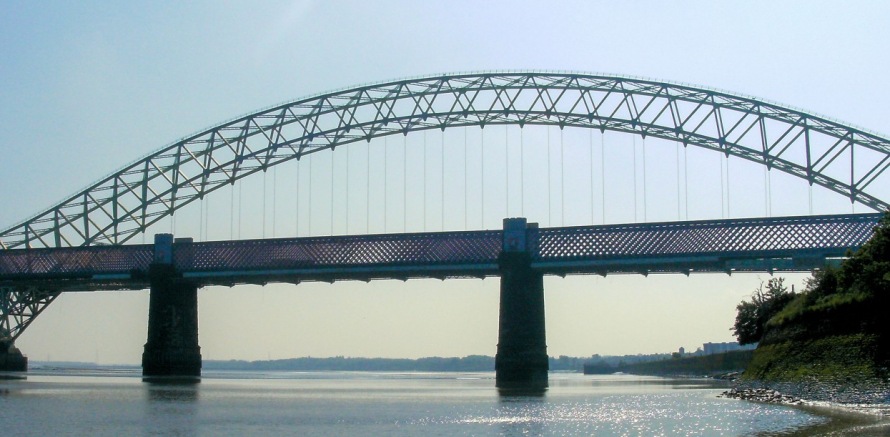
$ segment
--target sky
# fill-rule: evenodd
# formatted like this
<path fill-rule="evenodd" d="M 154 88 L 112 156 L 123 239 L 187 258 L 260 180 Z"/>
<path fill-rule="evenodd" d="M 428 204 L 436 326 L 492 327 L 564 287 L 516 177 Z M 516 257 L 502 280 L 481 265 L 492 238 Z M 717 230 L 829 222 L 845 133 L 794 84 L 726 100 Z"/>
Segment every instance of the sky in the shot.
<path fill-rule="evenodd" d="M 451 72 L 534 69 L 610 73 L 700 85 L 768 99 L 880 132 L 887 132 L 889 89 L 882 85 L 890 66 L 886 53 L 890 5 L 882 2 L 757 1 L 751 2 L 558 2 L 504 1 L 470 2 L 357 1 L 31 2 L 6 0 L 0 18 L 0 206 L 0 228 L 11 226 L 133 161 L 190 134 L 255 110 L 325 91 L 397 78 Z M 205 359 L 259 359 L 307 356 L 365 356 L 400 357 L 494 355 L 497 341 L 498 279 L 384 281 L 326 284 L 211 287 L 199 290 L 199 337 Z M 549 355 L 633 354 L 693 350 L 705 342 L 730 341 L 735 305 L 770 277 L 766 274 L 545 277 L 548 348 Z M 148 291 L 65 293 L 30 326 L 16 344 L 33 360 L 72 360 L 122 364 L 139 363 L 146 336 Z M 659 187 L 671 186 L 670 148 L 663 157 L 654 152 L 647 165 L 651 203 L 625 191 L 643 175 L 636 172 L 609 196 L 609 222 L 671 220 L 680 216 L 676 202 L 663 202 Z M 157 231 L 219 239 L 231 237 L 234 195 L 221 192 L 203 214 L 223 217 L 213 230 L 195 227 L 194 211 Z M 773 177 L 773 213 L 806 214 L 807 186 Z M 236 226 L 245 237 L 286 236 L 287 208 L 271 217 L 245 213 Z M 569 205 L 566 219 L 540 208 L 527 210 L 530 220 L 553 225 L 583 222 L 582 206 Z M 533 142 L 558 141 L 558 130 L 490 132 L 488 136 Z M 244 183 L 246 209 L 257 210 L 256 198 L 269 199 L 268 176 Z M 758 215 L 764 200 L 737 194 L 728 204 L 738 214 Z M 850 206 L 816 190 L 814 212 L 850 212 Z M 720 199 L 697 203 L 690 218 L 718 218 L 724 214 Z M 369 228 L 397 231 L 427 226 L 415 218 L 384 224 L 377 215 Z M 693 174 L 713 173 L 719 158 L 699 153 L 689 162 Z M 606 134 L 604 147 L 639 147 L 633 138 Z M 496 228 L 500 217 L 492 209 L 468 228 Z M 462 138 L 458 132 L 430 136 L 431 150 Z M 392 191 L 416 202 L 407 174 L 393 173 L 393 184 L 404 184 L 406 192 Z M 761 169 L 742 165 L 733 171 L 762 179 Z M 361 226 L 348 221 L 330 229 L 356 233 Z M 736 194 L 747 192 L 743 178 L 729 184 Z M 627 164 L 628 156 L 612 151 L 616 167 Z M 788 282 L 800 287 L 806 275 L 788 275 Z M 547 193 L 532 198 L 561 208 Z M 319 220 L 303 233 L 317 234 L 325 222 Z M 274 178 L 299 178 L 283 167 Z M 482 141 L 479 130 L 467 130 L 471 142 Z M 399 140 L 381 146 L 398 155 Z M 426 138 L 412 134 L 402 142 L 417 144 Z M 714 184 L 703 179 L 690 184 L 693 189 Z M 448 216 L 446 226 L 456 227 L 461 218 Z M 349 189 L 361 182 L 346 178 Z"/>

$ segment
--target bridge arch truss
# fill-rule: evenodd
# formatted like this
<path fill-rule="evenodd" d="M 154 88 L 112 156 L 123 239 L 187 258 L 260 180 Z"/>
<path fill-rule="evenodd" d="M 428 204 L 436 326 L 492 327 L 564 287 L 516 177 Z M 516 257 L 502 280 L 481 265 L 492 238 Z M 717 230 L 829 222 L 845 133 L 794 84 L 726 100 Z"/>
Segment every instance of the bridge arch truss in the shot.
<path fill-rule="evenodd" d="M 875 190 L 890 166 L 890 138 L 813 114 L 744 96 L 684 85 L 633 78 L 576 73 L 506 72 L 440 75 L 367 85 L 313 96 L 240 117 L 174 143 L 123 168 L 64 201 L 0 233 L 1 249 L 82 246 L 125 243 L 175 211 L 226 185 L 279 164 L 351 143 L 368 142 L 377 137 L 453 127 L 505 125 L 545 125 L 615 131 L 669 140 L 742 158 L 792 175 L 848 197 L 875 210 L 890 210 L 888 202 L 877 197 Z"/>

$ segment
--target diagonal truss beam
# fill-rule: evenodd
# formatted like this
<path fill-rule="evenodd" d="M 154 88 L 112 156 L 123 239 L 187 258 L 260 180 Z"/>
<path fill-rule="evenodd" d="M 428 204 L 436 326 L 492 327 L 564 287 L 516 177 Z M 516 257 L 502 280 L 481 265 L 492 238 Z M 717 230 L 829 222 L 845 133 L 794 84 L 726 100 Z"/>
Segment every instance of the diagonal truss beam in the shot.
<path fill-rule="evenodd" d="M 0 326 L 0 346 L 6 346 L 11 345 L 40 313 L 59 296 L 60 291 L 50 291 L 32 286 L 19 287 L 15 286 L 0 286 Z"/>

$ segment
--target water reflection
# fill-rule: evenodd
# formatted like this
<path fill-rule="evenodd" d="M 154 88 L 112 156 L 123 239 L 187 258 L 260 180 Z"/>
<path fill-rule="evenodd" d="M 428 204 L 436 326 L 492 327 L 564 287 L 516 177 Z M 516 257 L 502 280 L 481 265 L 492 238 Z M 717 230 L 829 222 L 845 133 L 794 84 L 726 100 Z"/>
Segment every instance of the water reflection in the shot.
<path fill-rule="evenodd" d="M 545 431 L 547 403 L 545 397 L 546 388 L 528 388 L 524 391 L 516 388 L 508 389 L 499 388 L 500 397 L 496 415 L 492 419 L 499 424 L 501 436 L 516 436 L 543 435 Z M 511 394 L 505 394 L 506 390 Z"/>
<path fill-rule="evenodd" d="M 148 420 L 144 421 L 145 435 L 196 435 L 200 427 L 198 419 L 199 405 L 199 380 L 156 380 L 148 381 L 144 379 L 144 385 L 148 400 L 146 410 Z"/>
<path fill-rule="evenodd" d="M 147 383 L 148 400 L 156 402 L 196 402 L 199 398 L 199 386 L 197 382 L 174 381 L 165 381 L 161 382 L 156 381 Z"/>
<path fill-rule="evenodd" d="M 129 375 L 60 372 L 30 376 L 28 381 L 0 381 L 0 420 L 5 435 L 34 435 L 89 434 L 97 437 L 127 435 L 380 435 L 403 436 L 426 435 L 731 435 L 818 435 L 853 428 L 835 419 L 829 429 L 824 413 L 718 398 L 720 389 L 688 380 L 678 380 L 674 386 L 663 380 L 624 376 L 591 377 L 574 374 L 552 374 L 549 390 L 492 390 L 493 374 L 392 374 L 317 372 L 304 373 L 282 372 L 233 373 L 207 377 L 201 380 L 143 382 L 137 370 Z M 885 422 L 867 423 L 855 422 L 856 432 L 874 436 L 887 431 Z M 35 411 L 42 412 L 36 421 Z"/>
<path fill-rule="evenodd" d="M 510 387 L 497 387 L 498 393 L 502 401 L 509 401 L 513 398 L 540 398 L 545 396 L 548 388 L 547 387 L 533 386 L 512 386 Z"/>
<path fill-rule="evenodd" d="M 26 374 L 21 373 L 17 372 L 0 372 L 0 380 L 26 380 L 27 378 Z"/>

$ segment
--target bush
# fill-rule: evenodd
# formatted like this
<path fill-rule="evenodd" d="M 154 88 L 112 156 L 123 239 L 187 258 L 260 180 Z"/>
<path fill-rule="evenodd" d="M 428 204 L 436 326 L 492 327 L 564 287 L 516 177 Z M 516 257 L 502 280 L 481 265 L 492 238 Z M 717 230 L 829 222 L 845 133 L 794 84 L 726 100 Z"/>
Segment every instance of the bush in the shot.
<path fill-rule="evenodd" d="M 767 322 L 793 300 L 795 295 L 784 286 L 784 278 L 772 278 L 767 282 L 765 291 L 763 283 L 753 293 L 750 301 L 743 301 L 737 305 L 737 315 L 733 328 L 734 334 L 741 345 L 756 343 L 763 338 Z"/>

